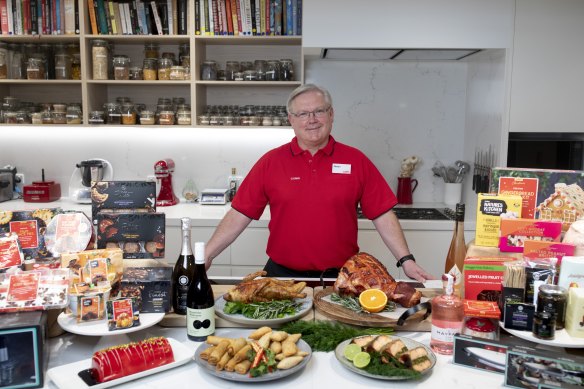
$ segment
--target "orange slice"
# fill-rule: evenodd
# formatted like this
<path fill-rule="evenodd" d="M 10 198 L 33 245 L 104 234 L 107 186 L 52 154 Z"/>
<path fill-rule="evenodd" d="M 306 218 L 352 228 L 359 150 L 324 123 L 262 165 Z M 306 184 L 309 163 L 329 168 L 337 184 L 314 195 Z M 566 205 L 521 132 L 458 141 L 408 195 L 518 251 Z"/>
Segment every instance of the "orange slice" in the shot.
<path fill-rule="evenodd" d="M 387 297 L 385 293 L 379 289 L 369 289 L 362 292 L 359 296 L 359 302 L 362 308 L 370 312 L 374 313 L 382 311 L 385 307 L 388 301 Z"/>

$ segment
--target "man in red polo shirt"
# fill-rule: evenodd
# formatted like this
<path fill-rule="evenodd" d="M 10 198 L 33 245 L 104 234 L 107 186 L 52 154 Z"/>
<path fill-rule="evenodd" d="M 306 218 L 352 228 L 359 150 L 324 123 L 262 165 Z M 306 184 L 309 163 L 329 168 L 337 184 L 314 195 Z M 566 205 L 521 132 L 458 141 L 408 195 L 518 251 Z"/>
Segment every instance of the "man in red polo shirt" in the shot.
<path fill-rule="evenodd" d="M 409 250 L 397 218 L 391 210 L 397 204 L 397 200 L 384 178 L 373 164 L 361 151 L 338 142 L 330 135 L 334 116 L 331 96 L 327 90 L 312 84 L 305 84 L 292 92 L 287 102 L 288 116 L 296 136 L 291 142 L 270 151 L 260 158 L 243 181 L 232 203 L 232 209 L 225 215 L 206 247 L 206 264 L 208 269 L 213 259 L 232 243 L 253 219 L 259 219 L 268 203 L 270 207 L 269 237 L 267 248 L 269 260 L 265 268 L 269 276 L 294 277 L 317 277 L 326 269 L 339 268 L 353 255 L 359 251 L 357 240 L 358 233 L 357 208 L 360 204 L 364 216 L 372 220 L 381 237 L 409 278 L 421 281 L 434 278 L 418 265 Z"/>

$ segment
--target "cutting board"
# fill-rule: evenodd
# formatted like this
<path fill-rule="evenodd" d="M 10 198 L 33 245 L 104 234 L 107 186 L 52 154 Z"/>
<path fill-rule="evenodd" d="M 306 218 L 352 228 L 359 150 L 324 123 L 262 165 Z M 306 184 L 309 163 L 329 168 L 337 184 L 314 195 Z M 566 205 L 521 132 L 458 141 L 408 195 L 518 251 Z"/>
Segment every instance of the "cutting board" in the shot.
<path fill-rule="evenodd" d="M 335 304 L 325 300 L 325 297 L 333 293 L 333 287 L 328 287 L 324 288 L 320 287 L 314 287 L 314 296 L 315 320 L 334 320 L 348 324 L 361 326 L 374 327 L 392 327 L 400 331 L 418 331 L 427 332 L 431 330 L 431 316 L 423 320 L 425 311 L 420 311 L 409 317 L 402 326 L 397 326 L 397 319 L 393 318 L 389 318 L 378 314 L 368 313 L 359 313 L 348 309 L 338 304 Z M 423 297 L 431 298 L 441 293 L 440 289 L 417 288 L 421 291 Z"/>
<path fill-rule="evenodd" d="M 174 313 L 168 313 L 159 324 L 160 326 L 167 327 L 182 327 L 186 328 L 186 315 L 178 315 Z M 257 325 L 248 325 L 232 322 L 215 315 L 215 322 L 216 328 L 229 328 L 233 327 L 240 328 L 257 328 Z M 231 289 L 234 285 L 212 285 L 212 287 L 215 298 L 217 298 Z M 306 320 L 310 321 L 314 320 L 314 310 L 310 310 L 306 315 L 301 318 L 301 320 Z M 313 298 L 313 287 L 306 287 L 303 292 L 307 293 L 307 297 Z"/>

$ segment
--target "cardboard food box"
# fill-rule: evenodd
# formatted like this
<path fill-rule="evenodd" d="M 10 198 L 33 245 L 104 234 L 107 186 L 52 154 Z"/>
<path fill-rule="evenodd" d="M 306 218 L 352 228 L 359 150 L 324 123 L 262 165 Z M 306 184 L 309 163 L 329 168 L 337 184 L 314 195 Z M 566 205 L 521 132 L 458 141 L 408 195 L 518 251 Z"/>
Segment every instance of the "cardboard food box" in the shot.
<path fill-rule="evenodd" d="M 464 298 L 469 300 L 492 301 L 498 302 L 501 293 L 503 277 L 505 268 L 503 263 L 516 260 L 514 257 L 469 257 L 464 260 L 463 270 L 464 284 Z"/>
<path fill-rule="evenodd" d="M 562 267 L 560 270 L 558 285 L 567 289 L 572 285 L 579 288 L 584 288 L 584 256 L 564 256 L 562 259 Z"/>
<path fill-rule="evenodd" d="M 165 254 L 165 213 L 106 213 L 100 212 L 97 216 L 97 245 L 98 249 L 109 248 L 120 248 L 123 252 L 123 258 L 163 258 Z"/>
<path fill-rule="evenodd" d="M 537 205 L 537 193 L 539 180 L 536 178 L 508 177 L 499 177 L 499 185 L 497 193 L 501 195 L 519 195 L 522 199 L 522 205 L 521 214 L 522 218 L 530 219 L 534 219 Z"/>
<path fill-rule="evenodd" d="M 500 224 L 501 216 L 507 216 L 518 219 L 521 215 L 522 200 L 520 196 L 516 195 L 499 195 L 488 193 L 482 193 L 478 195 L 475 241 L 475 245 L 479 246 L 498 247 L 499 243 Z"/>
<path fill-rule="evenodd" d="M 564 256 L 569 256 L 574 255 L 575 245 L 566 243 L 529 240 L 524 243 L 524 257 L 532 259 L 537 258 L 558 258 L 557 266 L 561 267 L 562 260 Z"/>
<path fill-rule="evenodd" d="M 141 213 L 156 212 L 156 183 L 152 181 L 101 181 L 99 182 L 94 182 L 91 189 L 92 211 L 92 219 L 96 223 L 97 214 L 100 212 L 117 213 L 115 212 L 126 213 L 130 212 Z"/>
<path fill-rule="evenodd" d="M 572 385 L 582 385 L 584 374 L 584 357 L 578 355 L 566 353 L 564 349 L 541 348 L 531 347 L 527 345 L 510 346 L 507 352 L 507 365 L 505 373 L 505 385 L 509 387 L 518 388 L 532 388 L 549 387 L 566 388 Z"/>
<path fill-rule="evenodd" d="M 508 219 L 502 218 L 500 226 L 500 232 L 499 249 L 503 252 L 523 252 L 525 240 L 534 240 L 556 242 L 560 241 L 562 226 L 561 222 L 557 221 L 551 221 L 527 219 L 523 218 L 517 219 Z"/>
<path fill-rule="evenodd" d="M 120 291 L 118 297 L 132 297 L 136 299 L 138 308 L 142 313 L 163 312 L 169 312 L 171 304 L 171 286 L 172 268 L 161 263 L 155 267 L 133 267 L 125 268 Z"/>

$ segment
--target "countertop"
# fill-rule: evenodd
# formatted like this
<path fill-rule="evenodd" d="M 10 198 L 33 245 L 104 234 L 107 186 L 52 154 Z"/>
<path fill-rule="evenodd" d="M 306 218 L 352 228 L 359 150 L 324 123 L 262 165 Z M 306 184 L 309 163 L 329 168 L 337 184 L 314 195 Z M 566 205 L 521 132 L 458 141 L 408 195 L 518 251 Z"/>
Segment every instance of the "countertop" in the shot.
<path fill-rule="evenodd" d="M 203 205 L 196 203 L 181 202 L 175 206 L 163 207 L 158 207 L 156 211 L 166 213 L 166 226 L 180 226 L 180 217 L 191 217 L 193 227 L 215 227 L 231 208 L 230 203 L 223 205 Z M 82 211 L 87 215 L 91 215 L 91 204 L 79 204 L 65 197 L 49 203 L 37 203 L 25 202 L 20 199 L 12 200 L 0 203 L 0 210 L 27 210 L 41 208 L 54 208 L 58 207 L 64 210 L 77 210 Z M 403 219 L 399 221 L 404 230 L 423 230 L 438 231 L 443 230 L 452 231 L 454 222 L 450 220 L 409 220 Z M 269 206 L 258 220 L 253 220 L 249 227 L 267 228 L 270 218 Z M 412 205 L 398 205 L 398 207 L 429 208 L 447 208 L 444 203 L 417 203 Z M 365 219 L 358 219 L 358 225 L 360 230 L 371 230 L 375 229 L 372 221 Z M 465 230 L 475 230 L 475 221 L 465 222 Z"/>

